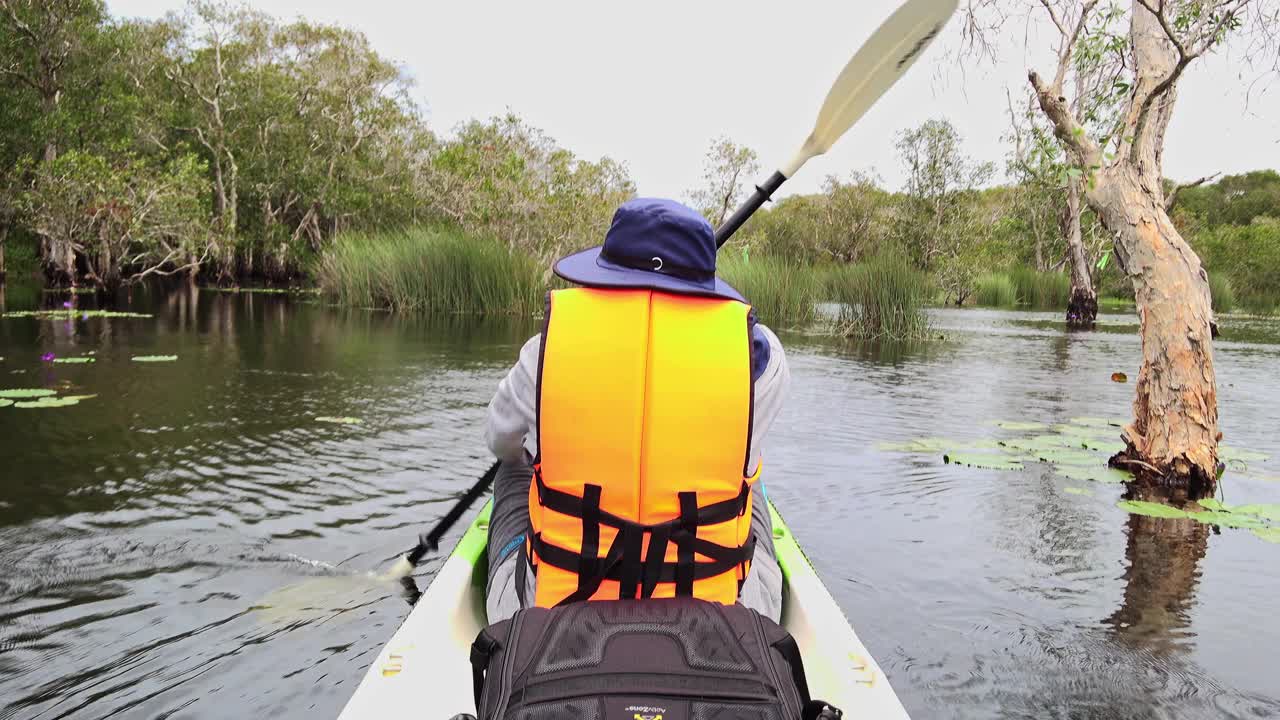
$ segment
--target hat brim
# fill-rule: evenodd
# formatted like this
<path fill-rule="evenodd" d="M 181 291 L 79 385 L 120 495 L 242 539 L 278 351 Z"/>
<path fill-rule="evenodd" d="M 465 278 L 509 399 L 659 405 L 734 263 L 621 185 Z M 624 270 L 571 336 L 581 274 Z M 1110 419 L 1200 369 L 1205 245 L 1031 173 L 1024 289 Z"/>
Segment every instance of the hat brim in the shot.
<path fill-rule="evenodd" d="M 602 247 L 594 247 L 562 258 L 554 266 L 554 272 L 565 280 L 588 287 L 607 288 L 644 288 L 685 295 L 722 298 L 747 303 L 746 299 L 734 288 L 717 277 L 705 282 L 689 280 L 661 273 L 631 268 L 615 264 L 601 257 Z"/>

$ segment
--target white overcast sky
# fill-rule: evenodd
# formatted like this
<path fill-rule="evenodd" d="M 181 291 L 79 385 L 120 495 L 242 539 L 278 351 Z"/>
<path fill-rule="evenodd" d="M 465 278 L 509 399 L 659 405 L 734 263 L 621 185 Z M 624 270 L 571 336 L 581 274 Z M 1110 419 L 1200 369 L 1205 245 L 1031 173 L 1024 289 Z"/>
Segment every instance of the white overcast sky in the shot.
<path fill-rule="evenodd" d="M 681 197 L 698 182 L 704 153 L 712 137 L 723 134 L 758 151 L 764 174 L 786 161 L 804 139 L 828 87 L 850 56 L 897 5 L 897 0 L 789 1 L 784 3 L 749 0 L 543 1 L 252 0 L 249 5 L 283 20 L 302 18 L 352 27 L 364 32 L 381 55 L 401 65 L 415 83 L 414 92 L 435 132 L 446 135 L 462 121 L 513 111 L 578 155 L 592 160 L 607 155 L 626 164 L 642 195 Z M 1047 74 L 1053 69 L 1042 54 L 1025 52 L 1022 27 L 1004 45 L 998 66 L 948 61 L 946 51 L 958 45 L 958 18 L 953 18 L 939 41 L 827 155 L 809 162 L 782 194 L 816 191 L 825 175 L 874 169 L 892 189 L 903 181 L 892 143 L 897 133 L 933 117 L 947 116 L 963 134 L 969 155 L 1003 164 L 1007 147 L 1006 87 L 1021 96 L 1029 63 Z M 1280 82 L 1272 78 L 1249 89 L 1257 74 L 1227 54 L 1196 62 L 1185 78 L 1166 145 L 1165 175 L 1183 181 L 1214 172 L 1234 173 L 1280 165 Z M 116 17 L 155 17 L 184 6 L 184 0 L 107 0 Z"/>

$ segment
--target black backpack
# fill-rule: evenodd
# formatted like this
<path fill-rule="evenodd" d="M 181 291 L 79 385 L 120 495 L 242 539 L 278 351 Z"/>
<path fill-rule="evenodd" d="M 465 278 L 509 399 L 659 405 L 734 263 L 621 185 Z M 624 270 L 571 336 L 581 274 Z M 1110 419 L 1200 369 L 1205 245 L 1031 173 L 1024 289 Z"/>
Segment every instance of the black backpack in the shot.
<path fill-rule="evenodd" d="M 779 625 L 740 605 L 725 605 L 688 598 L 578 602 L 550 609 L 530 608 L 481 631 L 470 652 L 479 720 L 803 720 L 840 717 L 839 711 L 809 697 L 800 655 L 794 639 Z"/>

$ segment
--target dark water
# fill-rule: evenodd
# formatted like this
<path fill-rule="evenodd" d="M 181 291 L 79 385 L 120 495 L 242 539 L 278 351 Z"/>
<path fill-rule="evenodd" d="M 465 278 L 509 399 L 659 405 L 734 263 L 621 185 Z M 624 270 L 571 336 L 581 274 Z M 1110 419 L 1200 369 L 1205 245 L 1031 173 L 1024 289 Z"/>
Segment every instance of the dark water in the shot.
<path fill-rule="evenodd" d="M 63 409 L 0 408 L 0 718 L 334 717 L 407 610 L 397 588 L 368 581 L 321 583 L 305 611 L 269 614 L 253 608 L 282 586 L 335 574 L 307 558 L 359 572 L 382 568 L 487 465 L 480 436 L 484 404 L 534 323 L 482 323 L 398 318 L 279 296 L 203 293 L 135 298 L 132 308 L 155 317 L 64 321 L 0 318 L 0 388 L 48 387 L 97 397 Z M 1125 417 L 1133 387 L 1108 380 L 1117 369 L 1136 376 L 1139 347 L 1132 315 L 1107 315 L 1103 332 L 1067 335 L 1054 315 L 970 310 L 936 313 L 943 340 L 912 348 L 867 348 L 798 335 L 786 336 L 794 376 L 793 395 L 769 443 L 766 470 L 770 491 L 913 716 L 930 717 L 1194 718 L 1280 716 L 1280 548 L 1244 531 L 1130 516 L 1115 507 L 1120 487 L 1060 479 L 1045 465 L 1004 473 L 945 465 L 935 456 L 880 451 L 877 442 L 939 436 L 963 440 L 994 434 L 990 420 L 1064 421 L 1074 416 Z M 1280 395 L 1280 323 L 1229 319 L 1216 349 L 1224 433 L 1238 447 L 1280 456 L 1274 406 Z M 1269 460 L 1224 480 L 1227 503 L 1280 501 L 1280 463 Z M 81 365 L 45 364 L 40 355 L 75 356 L 91 351 L 97 362 Z M 177 362 L 142 365 L 131 355 L 176 354 Z M 359 425 L 319 424 L 317 416 L 356 417 Z M 9 294 L 8 311 L 35 302 Z M 1093 495 L 1070 495 L 1064 488 L 1083 484 Z M 438 565 L 433 559 L 418 575 L 425 582 Z"/>

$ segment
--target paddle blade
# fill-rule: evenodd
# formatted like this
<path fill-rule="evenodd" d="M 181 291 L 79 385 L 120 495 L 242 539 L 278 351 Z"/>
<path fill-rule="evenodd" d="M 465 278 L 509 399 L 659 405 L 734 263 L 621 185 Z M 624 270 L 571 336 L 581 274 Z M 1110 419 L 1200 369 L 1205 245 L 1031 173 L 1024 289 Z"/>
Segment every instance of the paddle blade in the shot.
<path fill-rule="evenodd" d="M 379 578 L 383 580 L 398 580 L 409 576 L 414 570 L 414 564 L 405 556 L 401 554 L 393 566 L 384 574 Z"/>
<path fill-rule="evenodd" d="M 908 0 L 884 22 L 852 58 L 837 78 L 825 99 L 812 132 L 801 149 L 781 172 L 789 178 L 810 158 L 825 153 L 919 58 L 957 8 L 958 0 Z"/>

